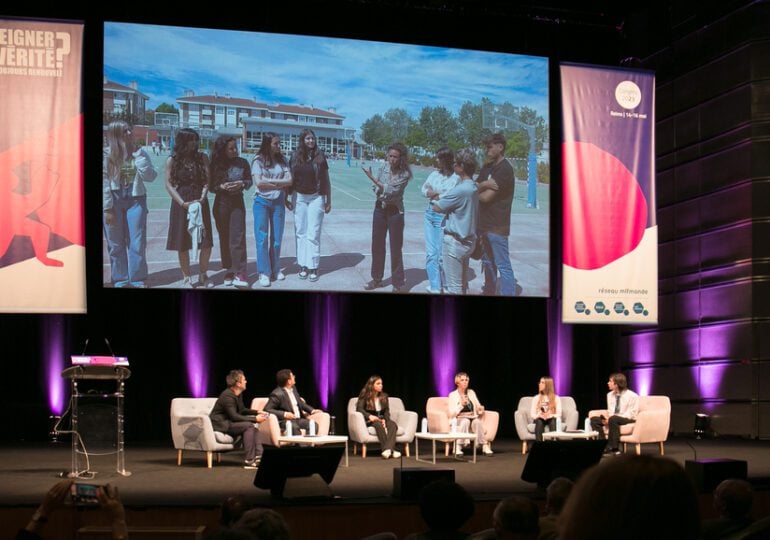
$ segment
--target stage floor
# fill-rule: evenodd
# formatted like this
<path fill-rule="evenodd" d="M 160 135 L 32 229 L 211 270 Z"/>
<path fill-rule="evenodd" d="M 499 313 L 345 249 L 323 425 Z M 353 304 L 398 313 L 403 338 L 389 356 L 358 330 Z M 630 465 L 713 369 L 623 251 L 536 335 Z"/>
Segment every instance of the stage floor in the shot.
<path fill-rule="evenodd" d="M 181 466 L 176 466 L 176 451 L 169 445 L 128 445 L 125 452 L 126 468 L 132 475 L 125 477 L 116 473 L 116 455 L 91 456 L 91 471 L 97 471 L 92 483 L 113 483 L 119 486 L 124 505 L 137 507 L 160 506 L 217 506 L 229 495 L 244 494 L 255 504 L 273 504 L 269 491 L 253 487 L 255 471 L 243 469 L 241 465 L 243 454 L 239 451 L 223 454 L 222 461 L 210 470 L 206 468 L 204 454 L 200 452 L 186 452 Z M 71 450 L 68 443 L 52 444 L 16 444 L 0 446 L 0 506 L 36 506 L 60 474 L 70 471 Z M 525 494 L 540 498 L 542 494 L 534 484 L 522 481 L 520 476 L 527 457 L 521 454 L 521 442 L 513 440 L 494 442 L 495 456 L 479 455 L 477 463 L 461 462 L 440 456 L 435 467 L 454 469 L 456 481 L 467 489 L 476 500 L 496 500 L 512 494 Z M 351 504 L 368 503 L 382 504 L 392 501 L 393 469 L 401 466 L 434 468 L 432 464 L 415 461 L 413 450 L 410 458 L 382 460 L 376 452 L 365 459 L 353 454 L 351 443 L 349 467 L 340 466 L 330 487 L 336 502 Z M 743 439 L 715 440 L 673 439 L 666 443 L 666 456 L 682 464 L 686 459 L 725 458 L 747 460 L 749 480 L 760 490 L 770 490 L 770 442 Z M 645 445 L 643 453 L 657 453 L 657 445 Z M 430 450 L 424 441 L 421 445 L 421 457 Z"/>

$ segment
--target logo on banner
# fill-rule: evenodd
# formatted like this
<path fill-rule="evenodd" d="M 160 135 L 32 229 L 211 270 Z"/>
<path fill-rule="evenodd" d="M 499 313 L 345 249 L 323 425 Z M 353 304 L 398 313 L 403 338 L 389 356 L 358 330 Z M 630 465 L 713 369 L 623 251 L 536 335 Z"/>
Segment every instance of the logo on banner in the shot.
<path fill-rule="evenodd" d="M 44 30 L 39 30 L 32 28 L 0 28 L 0 75 L 12 75 L 32 77 L 63 77 L 64 58 L 71 53 L 71 36 L 69 32 Z"/>
<path fill-rule="evenodd" d="M 620 106 L 626 109 L 631 110 L 637 107 L 641 102 L 642 96 L 640 88 L 634 82 L 627 80 L 618 84 L 615 89 L 615 99 Z"/>

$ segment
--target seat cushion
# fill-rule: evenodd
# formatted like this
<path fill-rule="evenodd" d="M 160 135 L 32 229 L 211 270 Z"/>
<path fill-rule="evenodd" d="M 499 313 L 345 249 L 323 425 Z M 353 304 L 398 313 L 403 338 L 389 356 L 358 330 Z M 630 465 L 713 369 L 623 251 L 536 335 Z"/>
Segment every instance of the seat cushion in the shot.
<path fill-rule="evenodd" d="M 234 440 L 232 436 L 218 431 L 214 431 L 214 436 L 216 441 L 221 444 L 233 444 Z"/>

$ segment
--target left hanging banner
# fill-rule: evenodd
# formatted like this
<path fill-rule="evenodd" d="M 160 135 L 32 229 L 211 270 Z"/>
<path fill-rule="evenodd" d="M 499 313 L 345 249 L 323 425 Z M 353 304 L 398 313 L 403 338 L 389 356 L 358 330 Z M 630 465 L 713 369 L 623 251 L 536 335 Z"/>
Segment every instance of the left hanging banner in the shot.
<path fill-rule="evenodd" d="M 0 19 L 0 312 L 33 313 L 86 313 L 84 208 L 83 199 L 83 121 L 81 91 L 83 23 Z"/>

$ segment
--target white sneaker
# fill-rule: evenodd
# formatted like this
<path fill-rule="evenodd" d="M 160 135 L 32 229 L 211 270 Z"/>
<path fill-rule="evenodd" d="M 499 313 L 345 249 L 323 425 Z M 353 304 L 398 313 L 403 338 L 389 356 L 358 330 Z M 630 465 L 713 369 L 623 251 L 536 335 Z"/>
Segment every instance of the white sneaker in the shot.
<path fill-rule="evenodd" d="M 181 288 L 186 289 L 192 289 L 193 287 L 191 279 L 188 275 L 187 277 L 184 277 L 181 287 Z"/>
<path fill-rule="evenodd" d="M 270 287 L 270 284 L 271 285 L 269 276 L 265 274 L 260 274 L 259 279 L 259 283 L 261 287 Z"/>
<path fill-rule="evenodd" d="M 381 454 L 384 460 L 390 458 L 392 453 L 391 450 L 384 450 Z"/>
<path fill-rule="evenodd" d="M 400 458 L 401 457 L 401 453 L 399 451 L 395 450 L 392 453 L 392 457 L 396 459 Z"/>
<path fill-rule="evenodd" d="M 279 271 L 276 275 L 276 279 L 277 281 L 281 281 L 285 280 L 285 276 L 283 272 Z"/>
<path fill-rule="evenodd" d="M 232 286 L 235 278 L 235 275 L 232 273 L 227 273 L 224 278 L 224 286 Z"/>
<path fill-rule="evenodd" d="M 464 454 L 463 455 L 462 445 L 458 443 L 455 443 L 455 445 L 454 452 L 456 456 L 463 456 Z"/>
<path fill-rule="evenodd" d="M 232 285 L 239 288 L 248 288 L 248 282 L 246 281 L 246 277 L 244 274 L 240 273 L 233 278 Z"/>
<path fill-rule="evenodd" d="M 484 455 L 490 455 L 494 454 L 494 453 L 491 448 L 491 444 L 489 443 L 484 443 L 482 447 L 482 451 Z"/>

